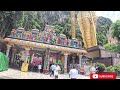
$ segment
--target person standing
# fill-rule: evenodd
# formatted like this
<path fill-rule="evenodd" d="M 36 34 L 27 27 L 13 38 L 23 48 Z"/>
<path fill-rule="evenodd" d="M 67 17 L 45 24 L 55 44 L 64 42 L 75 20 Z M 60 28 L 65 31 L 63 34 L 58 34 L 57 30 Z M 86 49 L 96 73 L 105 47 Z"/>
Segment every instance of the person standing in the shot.
<path fill-rule="evenodd" d="M 42 66 L 41 65 L 41 61 L 40 64 L 38 66 L 38 72 L 42 73 L 41 72 Z"/>
<path fill-rule="evenodd" d="M 90 75 L 90 67 L 89 63 L 86 63 L 85 72 L 86 77 L 87 76 Z"/>
<path fill-rule="evenodd" d="M 55 79 L 58 79 L 58 71 L 61 70 L 59 65 L 57 64 L 56 64 L 54 72 Z"/>
<path fill-rule="evenodd" d="M 73 70 L 72 68 L 69 72 L 69 77 L 72 79 L 77 79 L 78 74 L 78 70 L 74 67 L 76 66 L 73 66 Z"/>
<path fill-rule="evenodd" d="M 96 69 L 94 65 L 90 68 L 90 74 L 95 74 L 96 73 Z"/>

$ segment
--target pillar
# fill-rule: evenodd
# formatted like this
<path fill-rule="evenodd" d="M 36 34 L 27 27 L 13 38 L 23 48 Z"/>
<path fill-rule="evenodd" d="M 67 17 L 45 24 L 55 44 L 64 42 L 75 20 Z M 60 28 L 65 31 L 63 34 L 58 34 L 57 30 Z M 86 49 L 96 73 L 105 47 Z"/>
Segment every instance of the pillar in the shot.
<path fill-rule="evenodd" d="M 29 53 L 30 48 L 25 48 L 25 58 L 24 63 L 27 63 L 28 59 Z"/>
<path fill-rule="evenodd" d="M 50 54 L 49 49 L 47 49 L 45 55 L 44 62 L 44 66 L 43 73 L 45 74 L 49 74 L 49 66 Z"/>
<path fill-rule="evenodd" d="M 32 63 L 34 56 L 34 50 L 32 54 L 31 63 Z"/>
<path fill-rule="evenodd" d="M 80 68 L 82 65 L 82 56 L 83 55 L 79 54 L 79 60 Z"/>
<path fill-rule="evenodd" d="M 72 59 L 72 63 L 74 66 L 75 62 L 75 57 L 73 55 Z"/>
<path fill-rule="evenodd" d="M 6 57 L 7 56 L 9 56 L 10 49 L 12 46 L 11 45 L 7 45 Z"/>
<path fill-rule="evenodd" d="M 0 45 L 0 53 L 2 50 L 1 51 L 2 46 L 0 43 Z"/>
<path fill-rule="evenodd" d="M 64 54 L 64 73 L 67 73 L 67 62 L 68 54 L 66 54 L 68 53 Z"/>
<path fill-rule="evenodd" d="M 13 46 L 12 53 L 11 63 L 15 62 L 14 61 L 15 49 Z"/>

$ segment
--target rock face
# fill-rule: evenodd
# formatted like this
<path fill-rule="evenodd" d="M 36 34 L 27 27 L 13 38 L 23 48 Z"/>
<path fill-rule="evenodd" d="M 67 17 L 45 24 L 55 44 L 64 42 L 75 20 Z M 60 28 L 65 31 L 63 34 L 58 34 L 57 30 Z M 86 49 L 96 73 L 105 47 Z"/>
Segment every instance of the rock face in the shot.
<path fill-rule="evenodd" d="M 68 11 L 41 11 L 42 17 L 44 21 L 48 24 L 52 24 L 54 22 L 64 23 L 66 19 L 70 16 L 70 12 Z"/>

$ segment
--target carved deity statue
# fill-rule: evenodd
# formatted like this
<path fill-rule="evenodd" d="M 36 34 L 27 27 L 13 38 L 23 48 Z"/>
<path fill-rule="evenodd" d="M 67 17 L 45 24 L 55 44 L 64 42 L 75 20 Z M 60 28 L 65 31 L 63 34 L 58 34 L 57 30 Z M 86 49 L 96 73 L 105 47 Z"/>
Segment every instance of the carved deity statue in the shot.
<path fill-rule="evenodd" d="M 85 49 L 86 48 L 89 48 L 97 45 L 96 32 L 96 18 L 95 11 L 80 11 L 78 14 L 77 18 L 79 27 L 80 27 L 80 31 L 81 31 L 84 44 Z"/>

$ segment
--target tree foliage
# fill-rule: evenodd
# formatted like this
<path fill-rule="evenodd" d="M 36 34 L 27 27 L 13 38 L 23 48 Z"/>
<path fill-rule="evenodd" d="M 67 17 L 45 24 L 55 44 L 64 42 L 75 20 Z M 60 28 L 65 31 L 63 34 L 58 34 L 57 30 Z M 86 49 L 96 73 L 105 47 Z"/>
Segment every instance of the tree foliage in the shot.
<path fill-rule="evenodd" d="M 114 24 L 113 22 L 112 29 L 112 36 L 117 38 L 119 42 L 120 40 L 120 20 L 117 20 Z"/>
<path fill-rule="evenodd" d="M 14 20 L 15 11 L 0 11 L 0 38 L 4 38 L 4 37 L 8 36 L 13 28 L 13 24 Z"/>
<path fill-rule="evenodd" d="M 112 44 L 108 44 L 108 43 L 104 45 L 105 49 L 109 51 L 116 52 L 120 52 L 120 45 Z"/>
<path fill-rule="evenodd" d="M 71 39 L 72 38 L 71 27 L 71 19 L 69 15 L 68 19 L 67 17 L 63 23 L 60 23 L 56 21 L 51 25 L 55 26 L 57 34 L 64 34 L 68 37 L 66 38 L 70 38 Z M 81 34 L 77 21 L 75 23 L 77 24 L 75 24 L 76 38 L 81 41 L 82 41 L 82 37 Z"/>
<path fill-rule="evenodd" d="M 117 48 L 117 46 L 113 44 L 112 46 L 112 44 L 108 44 L 108 43 L 104 45 L 105 49 L 111 51 L 115 51 Z"/>
<path fill-rule="evenodd" d="M 34 28 L 36 28 L 40 30 L 43 30 L 44 24 L 44 22 L 41 17 L 41 13 L 38 11 L 0 11 L 0 38 L 3 38 L 9 35 L 12 29 L 15 28 L 21 27 L 26 28 L 24 29 L 28 31 Z"/>
<path fill-rule="evenodd" d="M 34 28 L 36 28 L 40 30 L 42 30 L 44 26 L 44 22 L 41 17 L 41 13 L 38 11 L 18 11 L 20 12 L 16 12 L 16 18 L 15 22 L 17 22 L 13 25 L 18 28 L 18 27 L 22 27 L 26 29 L 25 30 L 29 31 Z"/>
<path fill-rule="evenodd" d="M 101 16 L 97 18 L 97 24 L 96 28 L 97 34 L 97 41 L 98 45 L 102 45 L 102 46 L 107 43 L 108 39 L 107 41 L 107 34 L 109 31 L 112 24 L 112 21 L 108 18 L 106 18 Z"/>

